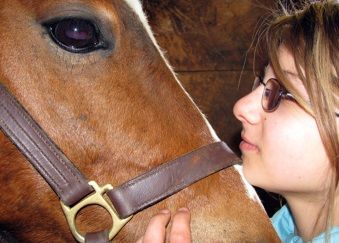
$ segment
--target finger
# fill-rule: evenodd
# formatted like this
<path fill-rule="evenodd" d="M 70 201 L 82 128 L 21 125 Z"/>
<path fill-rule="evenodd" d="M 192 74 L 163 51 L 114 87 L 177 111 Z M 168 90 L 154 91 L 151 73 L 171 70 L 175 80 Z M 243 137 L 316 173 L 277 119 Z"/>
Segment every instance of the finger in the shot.
<path fill-rule="evenodd" d="M 143 241 L 143 237 L 142 237 L 135 242 L 137 243 L 142 243 Z"/>
<path fill-rule="evenodd" d="M 153 216 L 148 225 L 144 236 L 142 242 L 145 243 L 161 243 L 165 242 L 166 232 L 166 228 L 170 220 L 170 211 L 168 210 L 162 210 L 157 215 Z"/>
<path fill-rule="evenodd" d="M 191 243 L 191 239 L 190 220 L 190 213 L 188 209 L 186 208 L 182 208 L 177 211 L 173 218 L 172 225 L 170 233 L 170 243 Z"/>

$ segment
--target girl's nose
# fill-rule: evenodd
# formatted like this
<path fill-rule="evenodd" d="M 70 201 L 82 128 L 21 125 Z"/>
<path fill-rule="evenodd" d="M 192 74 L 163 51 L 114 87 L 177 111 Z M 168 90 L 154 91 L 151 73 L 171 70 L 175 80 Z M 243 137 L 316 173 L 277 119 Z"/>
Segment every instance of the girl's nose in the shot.
<path fill-rule="evenodd" d="M 256 124 L 259 122 L 263 111 L 261 104 L 261 100 L 263 89 L 264 87 L 261 85 L 250 93 L 237 101 L 233 108 L 233 112 L 235 116 L 239 121 L 243 123 Z"/>

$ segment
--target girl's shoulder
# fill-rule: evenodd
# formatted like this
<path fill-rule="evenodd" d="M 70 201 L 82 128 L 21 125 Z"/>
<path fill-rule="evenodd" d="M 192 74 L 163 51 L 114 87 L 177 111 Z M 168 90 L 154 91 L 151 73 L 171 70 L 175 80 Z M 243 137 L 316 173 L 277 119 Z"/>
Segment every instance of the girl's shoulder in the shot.
<path fill-rule="evenodd" d="M 295 229 L 295 225 L 292 214 L 291 213 L 287 205 L 285 205 L 278 211 L 277 211 L 271 219 L 273 226 L 282 242 L 295 243 L 302 243 L 303 241 L 301 237 L 296 234 Z M 330 233 L 330 242 L 339 242 L 339 227 L 333 227 Z M 324 232 L 316 237 L 312 240 L 312 243 L 321 243 L 325 242 L 325 240 L 326 236 Z"/>
<path fill-rule="evenodd" d="M 339 227 L 335 226 L 337 227 L 333 227 L 330 232 L 329 240 L 331 240 L 328 242 L 339 242 Z M 323 233 L 319 235 L 312 240 L 312 243 L 321 243 L 326 242 L 325 239 L 326 239 L 326 235 L 327 234 Z"/>
<path fill-rule="evenodd" d="M 295 224 L 291 213 L 287 205 L 286 205 L 281 208 L 281 209 L 277 211 L 271 219 L 273 226 L 282 242 L 302 242 L 302 239 L 295 234 Z"/>

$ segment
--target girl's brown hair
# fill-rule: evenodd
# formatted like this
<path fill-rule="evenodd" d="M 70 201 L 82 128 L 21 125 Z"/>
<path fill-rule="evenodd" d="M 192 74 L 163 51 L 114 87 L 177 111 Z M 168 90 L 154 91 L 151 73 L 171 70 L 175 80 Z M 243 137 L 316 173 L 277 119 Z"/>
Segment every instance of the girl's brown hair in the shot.
<path fill-rule="evenodd" d="M 334 172 L 333 183 L 330 188 L 327 202 L 322 213 L 326 215 L 327 219 L 325 225 L 322 226 L 328 233 L 333 224 L 333 211 L 335 200 L 335 195 L 338 188 L 339 170 L 339 151 L 338 132 L 335 112 L 338 110 L 339 90 L 339 83 L 338 79 L 339 69 L 339 61 L 338 57 L 339 53 L 339 5 L 338 1 L 311 1 L 307 3 L 303 2 L 301 9 L 295 5 L 289 9 L 284 5 L 281 4 L 283 10 L 269 24 L 262 36 L 267 51 L 268 58 L 277 77 L 287 89 L 293 94 L 300 105 L 315 118 L 321 137 Z M 279 63 L 278 54 L 278 50 L 282 45 L 288 49 L 294 57 L 299 77 L 302 81 L 309 96 L 309 101 L 307 101 L 296 91 L 288 80 Z M 318 219 L 316 224 L 320 222 Z M 329 235 L 327 232 L 327 240 Z"/>

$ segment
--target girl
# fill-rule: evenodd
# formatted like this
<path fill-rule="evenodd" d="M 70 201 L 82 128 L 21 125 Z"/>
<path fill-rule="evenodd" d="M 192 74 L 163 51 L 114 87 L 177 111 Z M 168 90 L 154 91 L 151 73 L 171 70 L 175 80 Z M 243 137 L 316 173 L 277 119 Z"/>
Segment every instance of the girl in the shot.
<path fill-rule="evenodd" d="M 270 23 L 265 34 L 265 44 L 268 55 L 269 63 L 261 76 L 256 77 L 252 92 L 238 101 L 234 107 L 234 114 L 242 124 L 242 140 L 240 147 L 242 154 L 244 175 L 251 184 L 281 195 L 286 199 L 287 204 L 274 215 L 272 222 L 282 242 L 301 242 L 305 241 L 320 242 L 339 242 L 339 193 L 338 189 L 339 169 L 339 144 L 338 140 L 339 92 L 339 2 L 330 0 L 305 4 L 302 10 L 296 10 L 292 13 L 285 12 Z M 180 209 L 173 217 L 170 238 L 170 242 L 191 242 L 189 223 L 190 217 L 188 209 Z M 170 211 L 164 210 L 152 218 L 141 242 L 164 242 L 166 226 L 170 219 Z"/>

